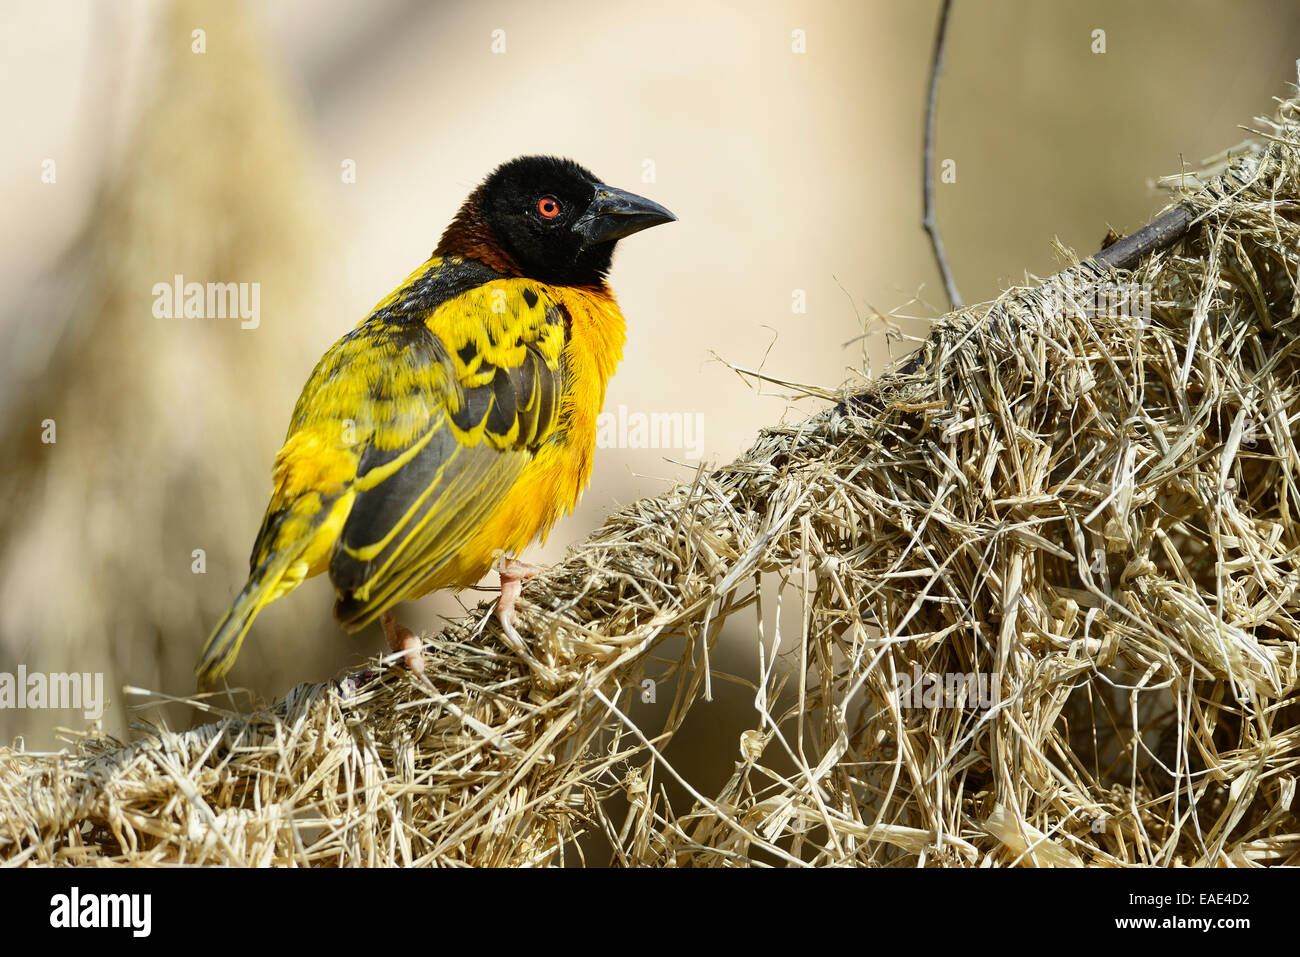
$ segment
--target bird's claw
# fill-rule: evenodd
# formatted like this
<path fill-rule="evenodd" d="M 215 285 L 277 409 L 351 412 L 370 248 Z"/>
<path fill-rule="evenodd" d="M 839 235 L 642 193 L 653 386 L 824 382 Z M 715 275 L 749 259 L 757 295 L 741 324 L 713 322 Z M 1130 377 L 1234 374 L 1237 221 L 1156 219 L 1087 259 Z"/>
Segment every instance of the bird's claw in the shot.
<path fill-rule="evenodd" d="M 516 615 L 515 604 L 521 592 L 523 582 L 540 574 L 540 568 L 517 560 L 503 554 L 494 563 L 494 569 L 498 572 L 501 582 L 501 593 L 497 607 L 498 618 L 507 642 L 544 684 L 555 685 L 559 683 L 559 674 L 534 656 L 514 626 L 514 619 Z"/>
<path fill-rule="evenodd" d="M 390 650 L 403 652 L 403 664 L 416 678 L 429 687 L 433 687 L 432 682 L 425 673 L 421 641 L 412 631 L 399 623 L 391 612 L 386 612 L 381 617 L 381 624 Z"/>

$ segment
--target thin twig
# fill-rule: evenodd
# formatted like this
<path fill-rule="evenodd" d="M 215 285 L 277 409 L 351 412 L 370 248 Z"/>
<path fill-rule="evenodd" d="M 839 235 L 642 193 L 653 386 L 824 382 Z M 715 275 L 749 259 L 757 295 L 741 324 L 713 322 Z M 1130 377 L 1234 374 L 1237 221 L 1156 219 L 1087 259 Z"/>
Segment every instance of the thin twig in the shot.
<path fill-rule="evenodd" d="M 962 307 L 962 300 L 950 267 L 936 221 L 933 196 L 934 170 L 933 146 L 935 134 L 939 80 L 941 74 L 951 0 L 943 0 L 939 16 L 930 74 L 923 156 L 923 226 L 929 235 L 952 310 Z"/>
<path fill-rule="evenodd" d="M 1135 232 L 1116 241 L 1093 256 L 1093 261 L 1119 269 L 1128 269 L 1151 254 L 1169 247 L 1189 232 L 1194 218 L 1192 211 L 1186 206 L 1180 205 L 1172 208 Z"/>

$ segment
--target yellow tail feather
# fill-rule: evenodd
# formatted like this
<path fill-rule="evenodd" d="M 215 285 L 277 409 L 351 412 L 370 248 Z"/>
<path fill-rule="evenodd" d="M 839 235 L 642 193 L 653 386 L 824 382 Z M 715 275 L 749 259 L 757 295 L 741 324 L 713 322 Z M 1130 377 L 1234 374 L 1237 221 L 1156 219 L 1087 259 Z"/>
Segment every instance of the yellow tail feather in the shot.
<path fill-rule="evenodd" d="M 301 581 L 285 581 L 293 559 L 291 555 L 264 563 L 250 579 L 206 642 L 194 671 L 200 688 L 210 688 L 231 669 L 254 619 L 265 606 L 296 586 Z"/>

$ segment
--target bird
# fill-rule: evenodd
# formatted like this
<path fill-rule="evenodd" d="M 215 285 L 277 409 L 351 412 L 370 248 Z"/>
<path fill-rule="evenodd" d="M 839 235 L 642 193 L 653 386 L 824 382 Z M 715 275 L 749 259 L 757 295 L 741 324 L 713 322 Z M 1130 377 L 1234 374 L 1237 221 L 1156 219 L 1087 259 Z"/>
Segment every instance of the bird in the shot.
<path fill-rule="evenodd" d="M 557 674 L 531 653 L 514 625 L 515 604 L 524 582 L 540 571 L 517 556 L 574 508 L 592 473 L 598 416 L 626 341 L 626 322 L 606 281 L 617 242 L 639 231 L 676 220 L 675 214 L 648 198 L 607 185 L 574 160 L 533 154 L 499 165 L 470 193 L 447 226 L 431 256 L 322 356 L 301 392 L 272 470 L 272 494 L 251 552 L 249 578 L 203 646 L 195 671 L 200 688 L 211 687 L 229 672 L 258 612 L 312 576 L 327 572 L 335 590 L 334 616 L 345 631 L 355 632 L 379 619 L 388 644 L 415 676 L 426 681 L 420 640 L 393 615 L 394 606 L 440 589 L 469 587 L 495 569 L 502 585 L 496 611 L 508 643 L 539 677 L 554 683 Z"/>

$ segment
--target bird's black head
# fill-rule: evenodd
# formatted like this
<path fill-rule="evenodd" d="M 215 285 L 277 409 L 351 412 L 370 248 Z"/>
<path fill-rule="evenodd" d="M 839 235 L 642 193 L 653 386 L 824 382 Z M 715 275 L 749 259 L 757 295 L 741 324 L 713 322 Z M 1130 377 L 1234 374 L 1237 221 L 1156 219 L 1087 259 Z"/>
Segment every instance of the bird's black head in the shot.
<path fill-rule="evenodd" d="M 482 261 L 498 271 L 560 285 L 597 285 L 605 281 L 616 241 L 635 232 L 677 218 L 665 208 L 645 198 L 602 184 L 591 172 L 569 159 L 529 155 L 511 161 L 495 169 L 467 200 L 439 242 L 435 255 L 457 255 Z"/>

